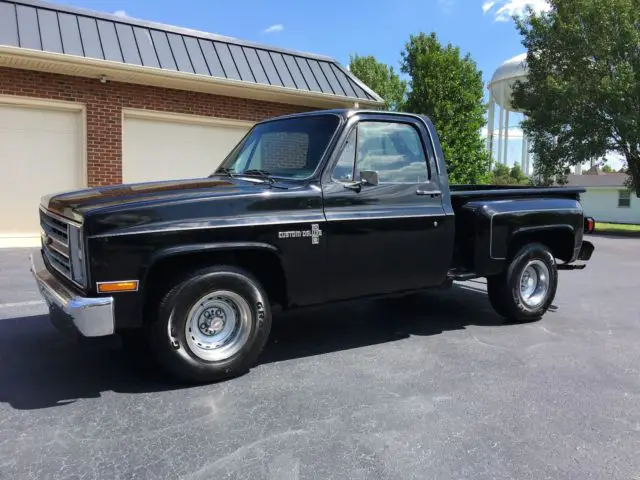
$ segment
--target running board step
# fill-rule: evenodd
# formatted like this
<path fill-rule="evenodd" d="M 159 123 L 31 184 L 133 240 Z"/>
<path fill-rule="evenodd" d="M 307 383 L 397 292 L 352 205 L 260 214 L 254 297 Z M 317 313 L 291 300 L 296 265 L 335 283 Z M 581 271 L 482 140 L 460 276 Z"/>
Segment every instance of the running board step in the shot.
<path fill-rule="evenodd" d="M 586 264 L 559 264 L 561 265 L 557 265 L 557 269 L 560 270 L 582 270 L 586 268 Z"/>
<path fill-rule="evenodd" d="M 447 277 L 448 280 L 457 281 L 465 281 L 474 279 L 479 277 L 475 272 L 461 271 L 457 271 L 453 270 L 453 271 L 448 272 Z"/>

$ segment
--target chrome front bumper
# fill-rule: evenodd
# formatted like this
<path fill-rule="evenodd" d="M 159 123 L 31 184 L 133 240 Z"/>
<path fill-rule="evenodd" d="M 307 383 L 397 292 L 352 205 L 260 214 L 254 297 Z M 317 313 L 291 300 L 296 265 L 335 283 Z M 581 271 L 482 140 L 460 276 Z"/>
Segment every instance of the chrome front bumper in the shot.
<path fill-rule="evenodd" d="M 31 269 L 39 289 L 49 308 L 51 322 L 59 329 L 66 332 L 74 332 L 85 337 L 97 337 L 110 335 L 115 332 L 115 325 L 113 303 L 113 297 L 90 298 L 78 296 L 47 270 L 43 260 L 41 254 L 31 255 Z"/>

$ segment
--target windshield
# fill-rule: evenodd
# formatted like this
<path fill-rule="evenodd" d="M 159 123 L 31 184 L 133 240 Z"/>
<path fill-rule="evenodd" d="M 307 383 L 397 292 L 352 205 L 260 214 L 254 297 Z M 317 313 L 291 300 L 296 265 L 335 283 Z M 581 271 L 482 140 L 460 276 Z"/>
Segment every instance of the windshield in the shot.
<path fill-rule="evenodd" d="M 316 169 L 339 123 L 339 117 L 332 115 L 314 115 L 314 116 L 291 118 L 264 123 L 256 126 L 223 162 L 217 171 L 229 174 L 259 174 L 280 177 L 303 179 L 311 176 Z"/>

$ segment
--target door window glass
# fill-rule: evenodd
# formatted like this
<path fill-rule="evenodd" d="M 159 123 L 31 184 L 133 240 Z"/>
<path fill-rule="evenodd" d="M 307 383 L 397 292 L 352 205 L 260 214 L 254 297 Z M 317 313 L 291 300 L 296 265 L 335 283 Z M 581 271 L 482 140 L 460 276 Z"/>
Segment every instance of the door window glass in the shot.
<path fill-rule="evenodd" d="M 355 160 L 356 134 L 356 130 L 355 128 L 351 130 L 341 154 L 333 170 L 332 177 L 335 180 L 343 182 L 353 182 L 353 175 Z"/>
<path fill-rule="evenodd" d="M 426 158 L 418 132 L 412 125 L 392 122 L 378 122 L 371 121 L 358 124 L 356 170 L 356 178 L 360 178 L 358 172 L 364 170 L 378 172 L 380 184 L 387 183 L 423 183 L 429 181 L 429 176 Z"/>

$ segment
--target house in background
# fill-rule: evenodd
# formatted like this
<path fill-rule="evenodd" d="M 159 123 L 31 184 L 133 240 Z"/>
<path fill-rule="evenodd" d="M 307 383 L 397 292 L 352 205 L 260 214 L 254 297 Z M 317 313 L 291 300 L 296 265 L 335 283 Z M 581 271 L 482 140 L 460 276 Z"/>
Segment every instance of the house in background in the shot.
<path fill-rule="evenodd" d="M 270 47 L 208 33 L 31 0 L 0 0 L 0 170 L 0 246 L 25 245 L 24 239 L 39 239 L 38 204 L 42 194 L 101 185 L 208 176 L 254 123 L 275 116 L 316 109 L 354 107 L 379 109 L 384 101 L 336 61 L 328 57 Z"/>
<path fill-rule="evenodd" d="M 640 199 L 624 186 L 628 175 L 621 173 L 602 173 L 596 167 L 581 175 L 568 175 L 568 186 L 585 187 L 587 191 L 580 197 L 586 215 L 595 218 L 596 222 L 632 224 L 640 224 Z"/>

